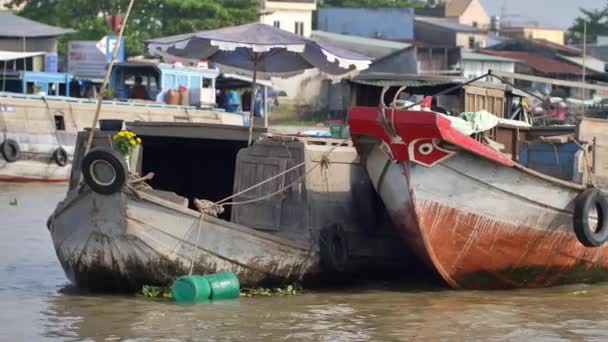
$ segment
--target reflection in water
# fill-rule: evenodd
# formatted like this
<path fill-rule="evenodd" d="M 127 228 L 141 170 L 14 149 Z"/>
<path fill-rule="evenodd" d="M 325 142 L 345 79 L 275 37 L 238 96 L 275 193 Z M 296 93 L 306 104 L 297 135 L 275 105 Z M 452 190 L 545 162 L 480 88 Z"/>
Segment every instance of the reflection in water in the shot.
<path fill-rule="evenodd" d="M 474 341 L 478 340 L 495 341 L 567 341 L 571 340 L 608 341 L 608 285 L 582 285 L 541 290 L 478 292 L 453 291 L 445 289 L 422 290 L 395 284 L 353 289 L 347 291 L 315 292 L 292 298 L 249 298 L 217 303 L 181 306 L 165 301 L 149 300 L 135 297 L 99 296 L 79 293 L 70 288 L 56 258 L 45 224 L 46 218 L 64 194 L 64 186 L 0 185 L 0 302 L 2 306 L 0 313 L 0 341 L 78 341 L 82 340 L 103 341 L 198 341 L 262 341 L 275 340 L 298 341 Z M 13 198 L 18 198 L 18 206 L 9 206 Z"/>

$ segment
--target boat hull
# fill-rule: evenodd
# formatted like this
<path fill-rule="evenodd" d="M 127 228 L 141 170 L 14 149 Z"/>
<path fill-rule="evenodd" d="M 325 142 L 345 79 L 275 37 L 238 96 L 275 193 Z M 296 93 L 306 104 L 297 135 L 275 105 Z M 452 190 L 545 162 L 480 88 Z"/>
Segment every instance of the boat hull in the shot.
<path fill-rule="evenodd" d="M 377 191 L 385 204 L 400 234 L 418 256 L 438 272 L 452 287 L 471 289 L 496 289 L 530 287 L 541 287 L 572 283 L 600 281 L 608 279 L 608 247 L 589 249 L 578 242 L 572 228 L 572 214 L 574 203 L 579 191 L 535 176 L 512 167 L 505 166 L 462 151 L 430 168 L 406 161 L 391 161 L 377 144 L 365 157 L 367 170 Z"/>
<path fill-rule="evenodd" d="M 14 182 L 18 183 L 37 182 L 67 182 L 71 172 L 71 165 L 67 165 L 62 167 L 51 161 L 46 162 L 35 160 L 21 160 L 11 163 L 7 162 L 0 158 L 0 182 Z"/>
<path fill-rule="evenodd" d="M 136 194 L 118 193 L 108 196 L 96 194 L 87 189 L 78 193 L 72 192 L 49 219 L 49 227 L 57 255 L 69 280 L 78 287 L 101 292 L 133 292 L 145 285 L 168 285 L 177 277 L 189 273 L 192 261 L 194 274 L 206 274 L 226 270 L 235 272 L 243 286 L 253 286 L 297 281 L 317 271 L 318 255 L 305 246 L 281 239 L 241 226 L 207 216 L 201 222 L 199 213 L 142 192 Z"/>

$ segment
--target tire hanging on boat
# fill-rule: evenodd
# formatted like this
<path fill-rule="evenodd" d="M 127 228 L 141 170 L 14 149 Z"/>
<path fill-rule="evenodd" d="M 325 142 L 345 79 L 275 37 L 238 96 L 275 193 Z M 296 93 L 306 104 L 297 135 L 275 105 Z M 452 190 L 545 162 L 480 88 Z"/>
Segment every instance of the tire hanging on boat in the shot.
<path fill-rule="evenodd" d="M 20 148 L 18 144 L 15 140 L 11 139 L 5 139 L 0 146 L 0 151 L 3 157 L 7 162 L 11 163 L 16 161 L 19 160 L 20 154 Z"/>
<path fill-rule="evenodd" d="M 118 153 L 111 149 L 103 147 L 98 147 L 91 150 L 84 158 L 82 164 L 82 170 L 84 181 L 92 190 L 100 194 L 109 195 L 120 191 L 127 179 L 127 167 L 124 159 Z"/>
<path fill-rule="evenodd" d="M 68 161 L 68 155 L 66 151 L 66 150 L 61 147 L 58 147 L 53 153 L 52 158 L 53 160 L 58 166 L 63 167 L 67 165 Z"/>
<path fill-rule="evenodd" d="M 580 243 L 587 247 L 601 247 L 608 239 L 608 198 L 599 190 L 595 188 L 590 188 L 581 193 L 576 200 L 573 216 L 573 226 L 575 234 Z M 595 209 L 597 216 L 597 223 L 595 226 L 591 221 L 591 211 Z"/>
<path fill-rule="evenodd" d="M 322 267 L 327 271 L 340 272 L 344 272 L 348 263 L 348 246 L 344 231 L 338 224 L 333 224 L 323 228 L 320 233 L 320 259 Z"/>

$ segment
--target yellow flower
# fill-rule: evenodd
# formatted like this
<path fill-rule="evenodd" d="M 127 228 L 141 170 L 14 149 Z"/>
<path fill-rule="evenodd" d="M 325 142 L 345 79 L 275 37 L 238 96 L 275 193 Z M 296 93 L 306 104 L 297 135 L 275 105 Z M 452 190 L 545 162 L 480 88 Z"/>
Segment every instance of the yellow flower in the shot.
<path fill-rule="evenodd" d="M 141 144 L 142 141 L 141 138 L 138 137 L 136 140 L 138 144 Z"/>
<path fill-rule="evenodd" d="M 136 144 L 135 140 L 131 139 L 129 140 L 129 144 L 133 146 L 134 145 Z"/>

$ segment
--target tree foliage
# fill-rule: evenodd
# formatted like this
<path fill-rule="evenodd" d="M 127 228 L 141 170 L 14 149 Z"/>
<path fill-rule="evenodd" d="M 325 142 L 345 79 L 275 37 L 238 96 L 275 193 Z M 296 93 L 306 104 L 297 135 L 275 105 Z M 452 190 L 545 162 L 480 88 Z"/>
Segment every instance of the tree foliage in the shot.
<path fill-rule="evenodd" d="M 574 24 L 568 29 L 567 39 L 569 43 L 583 43 L 584 28 L 585 22 L 587 26 L 587 39 L 588 43 L 594 43 L 597 41 L 597 37 L 603 35 L 608 36 L 608 3 L 603 9 L 595 10 L 580 9 L 582 16 L 576 18 Z"/>
<path fill-rule="evenodd" d="M 255 0 L 136 0 L 125 31 L 126 50 L 131 55 L 144 53 L 144 40 L 157 37 L 243 24 L 257 20 L 259 2 Z M 65 39 L 99 40 L 105 35 L 112 33 L 106 18 L 113 15 L 119 15 L 125 13 L 128 6 L 129 0 L 13 0 L 10 5 L 15 6 L 26 4 L 19 14 L 25 17 L 48 24 L 63 27 L 75 29 L 76 33 L 67 38 L 61 38 L 60 50 L 65 50 Z"/>

